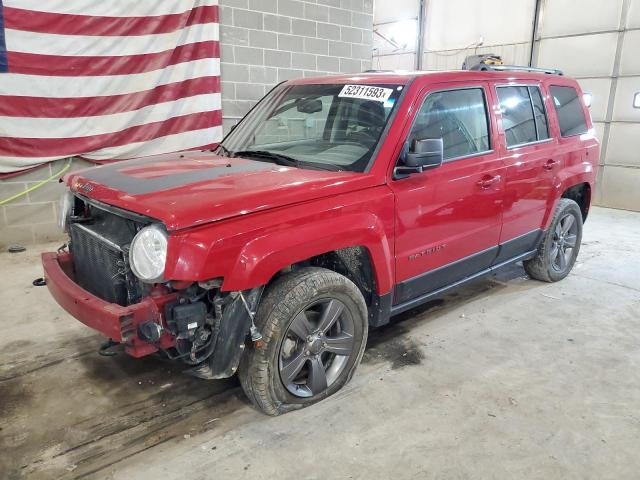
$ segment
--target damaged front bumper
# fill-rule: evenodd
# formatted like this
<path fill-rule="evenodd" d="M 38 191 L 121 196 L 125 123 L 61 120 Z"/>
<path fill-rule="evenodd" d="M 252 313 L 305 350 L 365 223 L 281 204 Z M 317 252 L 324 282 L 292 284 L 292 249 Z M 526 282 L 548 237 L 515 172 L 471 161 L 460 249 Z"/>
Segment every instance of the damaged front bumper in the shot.
<path fill-rule="evenodd" d="M 67 251 L 42 253 L 42 260 L 46 284 L 53 297 L 64 309 L 81 322 L 115 341 L 124 345 L 126 353 L 137 358 L 162 350 L 166 353 L 177 346 L 176 335 L 168 327 L 166 315 L 171 309 L 166 307 L 183 300 L 179 291 L 170 291 L 164 287 L 153 290 L 149 296 L 143 297 L 139 303 L 123 306 L 100 299 L 77 284 L 74 279 L 72 255 Z M 215 335 L 212 340 L 210 357 L 196 364 L 192 362 L 189 373 L 197 377 L 209 379 L 230 377 L 235 373 L 246 345 L 246 339 L 253 323 L 250 312 L 254 312 L 259 301 L 263 287 L 259 287 L 239 292 L 218 293 L 224 306 L 216 317 Z M 152 342 L 140 333 L 140 326 L 145 325 L 156 324 L 162 333 L 156 341 Z"/>
<path fill-rule="evenodd" d="M 42 262 L 46 284 L 52 296 L 65 310 L 81 322 L 115 341 L 123 344 L 127 353 L 137 358 L 171 347 L 176 343 L 174 339 L 169 333 L 164 333 L 156 344 L 150 344 L 139 338 L 137 331 L 140 324 L 151 321 L 160 324 L 164 305 L 177 299 L 175 293 L 154 297 L 145 297 L 138 303 L 127 306 L 123 306 L 105 301 L 82 289 L 73 279 L 72 255 L 66 252 L 47 252 L 42 254 Z"/>

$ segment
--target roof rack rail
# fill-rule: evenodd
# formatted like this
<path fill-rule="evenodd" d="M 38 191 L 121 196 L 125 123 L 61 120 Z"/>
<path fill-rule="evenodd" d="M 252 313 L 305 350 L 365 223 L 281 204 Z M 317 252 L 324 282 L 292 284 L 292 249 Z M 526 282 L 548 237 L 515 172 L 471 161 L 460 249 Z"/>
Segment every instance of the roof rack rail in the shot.
<path fill-rule="evenodd" d="M 513 65 L 495 65 L 479 64 L 471 68 L 471 70 L 488 71 L 516 71 L 529 72 L 549 74 L 558 75 L 564 75 L 562 71 L 558 69 L 552 69 L 532 67 L 521 66 Z"/>

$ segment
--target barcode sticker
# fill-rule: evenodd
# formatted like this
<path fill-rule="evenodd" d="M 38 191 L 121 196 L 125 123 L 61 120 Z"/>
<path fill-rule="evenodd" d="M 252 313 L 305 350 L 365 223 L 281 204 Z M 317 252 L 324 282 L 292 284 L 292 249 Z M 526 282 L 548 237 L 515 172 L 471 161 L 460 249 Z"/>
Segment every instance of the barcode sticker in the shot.
<path fill-rule="evenodd" d="M 383 102 L 387 101 L 393 92 L 393 89 L 387 88 L 363 85 L 345 85 L 338 96 L 341 97 L 353 98 Z"/>

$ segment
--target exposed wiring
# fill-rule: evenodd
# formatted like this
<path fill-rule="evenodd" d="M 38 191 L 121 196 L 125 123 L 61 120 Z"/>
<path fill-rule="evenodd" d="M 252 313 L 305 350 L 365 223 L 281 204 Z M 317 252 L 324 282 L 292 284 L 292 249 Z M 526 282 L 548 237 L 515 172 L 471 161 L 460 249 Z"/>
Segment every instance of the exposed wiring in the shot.
<path fill-rule="evenodd" d="M 449 56 L 453 56 L 457 55 L 462 52 L 469 49 L 474 48 L 476 49 L 484 44 L 482 39 L 477 42 L 473 42 L 464 47 L 463 48 L 445 53 L 436 51 L 429 51 L 425 53 L 427 53 L 445 57 Z"/>
<path fill-rule="evenodd" d="M 46 179 L 41 181 L 25 190 L 0 201 L 0 205 L 3 205 L 19 198 L 43 186 L 47 183 L 59 177 L 67 171 L 71 166 L 72 161 L 70 158 L 68 162 L 59 172 Z"/>

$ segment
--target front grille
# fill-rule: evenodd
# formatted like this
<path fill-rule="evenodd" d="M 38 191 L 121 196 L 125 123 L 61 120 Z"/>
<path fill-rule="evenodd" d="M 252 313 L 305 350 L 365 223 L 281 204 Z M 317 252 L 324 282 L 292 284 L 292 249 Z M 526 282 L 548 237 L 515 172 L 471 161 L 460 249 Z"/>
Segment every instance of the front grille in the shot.
<path fill-rule="evenodd" d="M 90 205 L 88 218 L 83 218 L 82 222 L 71 222 L 70 227 L 70 250 L 73 255 L 74 270 L 76 282 L 87 291 L 106 301 L 124 306 L 139 302 L 141 295 L 141 285 L 130 269 L 128 261 L 128 247 L 136 233 L 138 228 L 136 222 L 118 216 Z"/>

